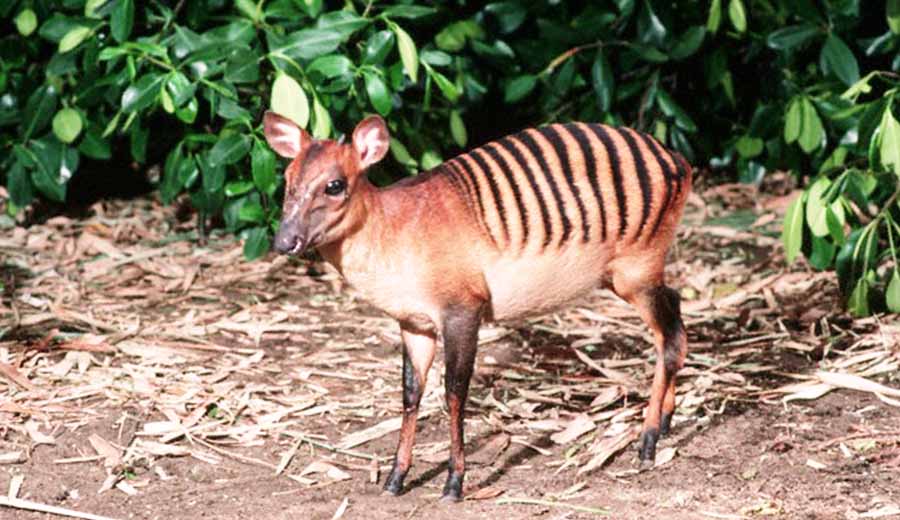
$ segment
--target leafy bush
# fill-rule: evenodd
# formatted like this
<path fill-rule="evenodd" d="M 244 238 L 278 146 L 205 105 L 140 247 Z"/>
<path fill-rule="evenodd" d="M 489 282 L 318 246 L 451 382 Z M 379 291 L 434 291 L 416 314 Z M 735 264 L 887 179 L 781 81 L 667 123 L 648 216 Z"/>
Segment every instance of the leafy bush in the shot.
<path fill-rule="evenodd" d="M 269 230 L 277 223 L 279 179 L 275 158 L 261 141 L 259 122 L 262 110 L 270 106 L 323 138 L 347 131 L 368 111 L 386 115 L 392 132 L 392 161 L 373 175 L 379 183 L 435 165 L 466 146 L 527 126 L 557 120 L 580 120 L 627 124 L 650 132 L 711 172 L 757 184 L 769 170 L 789 169 L 812 182 L 802 198 L 790 207 L 783 234 L 789 260 L 804 252 L 815 269 L 836 266 L 851 309 L 860 315 L 883 306 L 900 309 L 900 282 L 896 263 L 898 134 L 893 108 L 900 64 L 900 0 L 877 2 L 788 0 L 714 0 L 707 2 L 655 2 L 648 0 L 455 2 L 278 0 L 197 0 L 170 7 L 159 1 L 109 0 L 19 0 L 0 4 L 0 15 L 17 29 L 0 41 L 0 147 L 13 152 L 1 160 L 15 212 L 36 194 L 63 201 L 67 177 L 83 157 L 102 161 L 124 146 L 138 163 L 153 161 L 156 148 L 165 156 L 160 195 L 167 202 L 186 191 L 202 215 L 223 214 L 227 229 L 244 234 L 249 258 L 267 250 Z"/>

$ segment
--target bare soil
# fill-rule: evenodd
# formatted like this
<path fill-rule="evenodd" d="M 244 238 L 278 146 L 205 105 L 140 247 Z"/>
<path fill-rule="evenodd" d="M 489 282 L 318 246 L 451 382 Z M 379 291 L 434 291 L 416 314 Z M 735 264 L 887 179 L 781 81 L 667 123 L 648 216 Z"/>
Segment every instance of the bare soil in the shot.
<path fill-rule="evenodd" d="M 634 436 L 647 395 L 654 353 L 645 328 L 629 307 L 599 289 L 558 314 L 485 328 L 467 421 L 469 467 L 462 504 L 438 502 L 446 471 L 447 436 L 439 359 L 431 373 L 419 425 L 415 462 L 402 497 L 381 496 L 381 488 L 397 437 L 389 422 L 400 412 L 400 357 L 396 326 L 356 297 L 323 264 L 272 257 L 253 263 L 242 262 L 239 245 L 224 239 L 198 246 L 187 227 L 153 201 L 96 205 L 94 216 L 76 221 L 58 217 L 0 239 L 5 283 L 0 318 L 0 463 L 0 494 L 12 486 L 17 499 L 113 518 L 329 519 L 334 517 L 371 519 L 582 518 L 754 518 L 821 519 L 900 518 L 900 408 L 897 401 L 900 324 L 890 315 L 854 321 L 841 311 L 833 276 L 798 265 L 786 269 L 769 217 L 783 211 L 785 196 L 752 201 L 738 188 L 717 188 L 694 200 L 668 276 L 683 293 L 692 350 L 679 383 L 679 407 L 672 434 L 660 442 L 660 464 L 651 471 L 637 472 Z M 0 508 L 3 519 L 62 518 L 14 506 Z M 376 425 L 384 425 L 387 433 L 352 437 Z M 591 426 L 568 437 L 564 434 L 587 421 Z M 734 215 L 757 226 L 720 220 Z M 624 439 L 624 448 L 610 448 L 615 439 Z"/>

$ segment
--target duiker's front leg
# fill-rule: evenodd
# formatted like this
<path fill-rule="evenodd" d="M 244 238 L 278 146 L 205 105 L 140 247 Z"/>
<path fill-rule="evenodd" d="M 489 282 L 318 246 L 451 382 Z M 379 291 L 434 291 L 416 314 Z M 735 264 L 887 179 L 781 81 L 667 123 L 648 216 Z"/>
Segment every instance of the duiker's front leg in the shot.
<path fill-rule="evenodd" d="M 451 446 L 448 467 L 448 476 L 443 490 L 442 501 L 459 501 L 462 496 L 462 489 L 465 470 L 464 439 L 464 425 L 465 407 L 470 381 L 473 371 L 477 345 L 478 331 L 481 319 L 482 307 L 466 307 L 456 306 L 448 309 L 445 313 L 443 324 L 443 331 L 445 355 L 445 377 L 446 401 L 449 412 Z"/>
<path fill-rule="evenodd" d="M 436 340 L 434 333 L 418 333 L 405 329 L 401 326 L 401 335 L 404 343 L 403 364 L 403 413 L 398 445 L 393 467 L 384 485 L 385 492 L 397 496 L 402 490 L 404 480 L 411 465 L 417 418 L 419 404 L 426 384 L 427 374 L 432 364 L 435 352 Z"/>

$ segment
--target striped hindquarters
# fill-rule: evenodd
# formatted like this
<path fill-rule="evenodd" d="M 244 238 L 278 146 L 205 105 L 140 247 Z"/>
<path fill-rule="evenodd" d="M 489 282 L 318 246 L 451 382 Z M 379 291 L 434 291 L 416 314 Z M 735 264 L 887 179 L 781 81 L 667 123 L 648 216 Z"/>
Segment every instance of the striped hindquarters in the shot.
<path fill-rule="evenodd" d="M 691 176 L 690 166 L 681 156 L 668 150 L 649 135 L 626 128 L 617 128 L 595 124 L 572 123 L 549 125 L 505 137 L 450 160 L 439 168 L 468 204 L 485 233 L 498 248 L 521 251 L 532 247 L 542 251 L 575 242 L 637 241 L 656 237 L 667 214 L 681 209 L 690 186 Z"/>

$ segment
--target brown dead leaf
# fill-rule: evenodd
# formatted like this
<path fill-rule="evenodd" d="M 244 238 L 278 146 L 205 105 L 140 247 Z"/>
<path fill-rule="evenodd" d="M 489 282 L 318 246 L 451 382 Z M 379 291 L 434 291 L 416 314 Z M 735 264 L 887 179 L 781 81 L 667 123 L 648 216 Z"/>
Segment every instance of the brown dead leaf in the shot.
<path fill-rule="evenodd" d="M 595 429 L 596 426 L 593 420 L 585 414 L 579 414 L 568 423 L 563 431 L 552 434 L 550 438 L 554 443 L 564 445 L 570 443 L 579 437 Z"/>
<path fill-rule="evenodd" d="M 330 480 L 337 481 L 347 480 L 351 478 L 350 474 L 331 464 L 321 461 L 315 461 L 302 470 L 299 474 L 301 477 L 312 474 L 325 474 Z"/>
<path fill-rule="evenodd" d="M 499 433 L 491 438 L 474 453 L 466 457 L 467 462 L 471 462 L 476 464 L 489 465 L 493 464 L 496 460 L 510 444 L 510 436 L 505 433 Z"/>
<path fill-rule="evenodd" d="M 466 500 L 486 500 L 494 498 L 501 495 L 506 492 L 506 489 L 495 485 L 481 488 L 471 493 L 466 493 Z"/>
<path fill-rule="evenodd" d="M 122 450 L 118 448 L 97 434 L 93 434 L 87 439 L 98 454 L 104 458 L 104 466 L 108 468 L 113 468 L 119 466 L 122 462 Z"/>
<path fill-rule="evenodd" d="M 590 452 L 595 454 L 587 463 L 578 470 L 577 474 L 581 474 L 586 473 L 600 467 L 616 453 L 626 447 L 639 436 L 640 426 L 635 424 L 610 437 L 600 437 L 590 449 Z"/>

